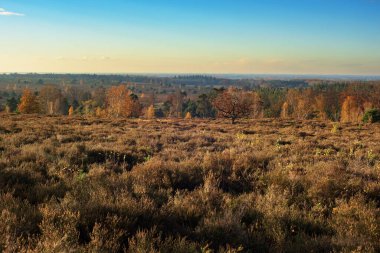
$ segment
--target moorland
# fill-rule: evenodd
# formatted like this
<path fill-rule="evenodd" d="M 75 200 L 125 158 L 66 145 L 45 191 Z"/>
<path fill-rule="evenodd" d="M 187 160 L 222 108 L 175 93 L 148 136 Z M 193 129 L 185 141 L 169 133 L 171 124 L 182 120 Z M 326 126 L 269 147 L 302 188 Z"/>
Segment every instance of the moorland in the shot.
<path fill-rule="evenodd" d="M 224 119 L 143 119 L 101 118 L 78 116 L 53 116 L 30 114 L 1 114 L 0 122 L 0 251 L 7 252 L 380 252 L 380 124 L 344 123 L 319 120 L 276 119 L 241 119 L 234 125 Z"/>

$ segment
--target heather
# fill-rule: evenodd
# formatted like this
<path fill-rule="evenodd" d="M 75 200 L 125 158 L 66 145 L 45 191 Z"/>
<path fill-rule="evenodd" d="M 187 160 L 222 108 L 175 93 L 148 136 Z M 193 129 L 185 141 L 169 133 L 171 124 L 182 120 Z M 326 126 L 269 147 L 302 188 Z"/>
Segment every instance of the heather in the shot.
<path fill-rule="evenodd" d="M 378 252 L 380 248 L 380 161 L 380 129 L 378 124 L 339 123 L 317 120 L 271 119 L 241 119 L 233 126 L 229 120 L 194 119 L 134 119 L 2 114 L 0 118 L 0 251 L 7 252 L 302 252 Z"/>

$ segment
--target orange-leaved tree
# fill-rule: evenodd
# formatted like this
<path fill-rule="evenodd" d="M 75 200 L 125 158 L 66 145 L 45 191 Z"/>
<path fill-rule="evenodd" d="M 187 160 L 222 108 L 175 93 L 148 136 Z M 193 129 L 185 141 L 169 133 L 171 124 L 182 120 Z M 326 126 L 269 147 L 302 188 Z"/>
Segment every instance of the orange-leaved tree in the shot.
<path fill-rule="evenodd" d="M 190 112 L 187 112 L 185 116 L 186 121 L 187 120 L 191 120 L 192 118 L 192 116 Z"/>
<path fill-rule="evenodd" d="M 21 96 L 20 102 L 18 105 L 18 109 L 20 113 L 29 114 L 35 113 L 39 113 L 39 104 L 37 98 L 33 92 L 29 88 L 25 88 L 23 91 L 22 98 Z"/>
<path fill-rule="evenodd" d="M 347 96 L 344 101 L 342 105 L 341 114 L 341 122 L 359 122 L 364 112 L 362 108 L 361 107 L 360 102 L 356 97 L 352 96 Z"/>
<path fill-rule="evenodd" d="M 68 115 L 71 116 L 75 115 L 74 114 L 74 110 L 73 106 L 70 106 L 68 111 Z"/>
<path fill-rule="evenodd" d="M 121 85 L 117 86 L 112 86 L 107 92 L 106 97 L 107 107 L 107 111 L 110 116 L 119 117 L 139 117 L 141 110 L 141 106 L 136 95 L 132 94 L 132 92 L 127 89 L 125 85 Z"/>

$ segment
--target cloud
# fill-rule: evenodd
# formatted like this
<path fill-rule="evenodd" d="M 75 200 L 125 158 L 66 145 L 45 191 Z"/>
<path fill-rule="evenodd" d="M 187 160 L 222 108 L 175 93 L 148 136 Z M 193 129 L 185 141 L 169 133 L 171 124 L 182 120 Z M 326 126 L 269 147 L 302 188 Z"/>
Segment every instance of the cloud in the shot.
<path fill-rule="evenodd" d="M 5 9 L 1 8 L 0 9 L 0 16 L 24 16 L 24 14 L 14 12 L 6 11 Z"/>

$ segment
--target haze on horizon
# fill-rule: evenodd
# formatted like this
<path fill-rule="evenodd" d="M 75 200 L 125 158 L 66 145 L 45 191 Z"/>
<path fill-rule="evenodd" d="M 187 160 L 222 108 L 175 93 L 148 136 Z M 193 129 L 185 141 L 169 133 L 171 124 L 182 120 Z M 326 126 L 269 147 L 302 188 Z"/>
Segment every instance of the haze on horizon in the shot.
<path fill-rule="evenodd" d="M 62 1 L 40 0 L 3 0 L 0 4 L 0 72 L 142 73 L 214 73 L 319 74 L 380 75 L 380 1 L 374 0 L 292 0 L 267 0 L 263 1 L 233 0 L 137 0 L 133 1 L 117 0 L 68 0 Z"/>

